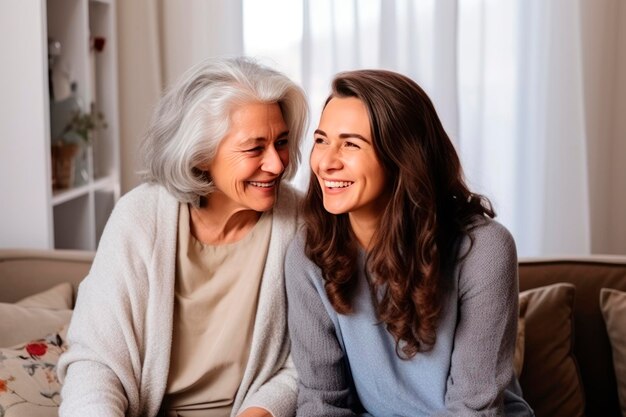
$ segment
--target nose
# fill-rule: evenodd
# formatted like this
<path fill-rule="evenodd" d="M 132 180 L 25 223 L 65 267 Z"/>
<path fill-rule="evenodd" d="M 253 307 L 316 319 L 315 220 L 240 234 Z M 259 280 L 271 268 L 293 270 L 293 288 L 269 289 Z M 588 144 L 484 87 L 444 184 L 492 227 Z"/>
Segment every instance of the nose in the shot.
<path fill-rule="evenodd" d="M 286 163 L 284 163 L 276 149 L 273 147 L 269 147 L 266 151 L 262 163 L 261 168 L 263 171 L 271 173 L 275 175 L 279 175 L 284 171 Z"/>
<path fill-rule="evenodd" d="M 338 152 L 334 147 L 329 147 L 322 151 L 318 151 L 322 154 L 318 155 L 319 167 L 322 171 L 329 171 L 341 169 L 343 165 L 339 157 Z"/>

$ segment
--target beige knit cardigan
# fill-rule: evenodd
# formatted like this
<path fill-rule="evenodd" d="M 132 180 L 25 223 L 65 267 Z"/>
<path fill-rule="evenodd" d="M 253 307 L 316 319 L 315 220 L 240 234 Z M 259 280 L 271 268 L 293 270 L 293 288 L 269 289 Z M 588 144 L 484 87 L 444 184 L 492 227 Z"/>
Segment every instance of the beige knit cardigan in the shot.
<path fill-rule="evenodd" d="M 178 201 L 161 186 L 143 184 L 119 200 L 105 228 L 91 270 L 80 286 L 78 299 L 68 333 L 69 349 L 60 359 L 57 372 L 63 384 L 60 417 L 156 416 L 166 389 L 172 340 Z M 251 406 L 266 408 L 276 417 L 295 415 L 297 391 L 297 375 L 290 358 L 286 318 L 286 302 L 283 273 L 285 251 L 296 231 L 298 223 L 297 210 L 298 196 L 294 190 L 283 183 L 273 212 L 272 227 L 268 256 L 263 274 L 250 355 L 233 407 L 232 416 Z"/>

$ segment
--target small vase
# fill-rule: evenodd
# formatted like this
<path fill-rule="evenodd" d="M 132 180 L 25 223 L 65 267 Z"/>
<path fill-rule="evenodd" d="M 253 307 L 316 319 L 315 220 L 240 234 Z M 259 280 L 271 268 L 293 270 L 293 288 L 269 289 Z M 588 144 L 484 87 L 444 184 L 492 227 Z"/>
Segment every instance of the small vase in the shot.
<path fill-rule="evenodd" d="M 88 183 L 89 179 L 88 156 L 90 145 L 82 143 L 81 144 L 74 159 L 75 163 L 74 172 L 74 179 L 73 186 L 80 186 Z"/>
<path fill-rule="evenodd" d="M 52 170 L 52 185 L 53 189 L 66 189 L 73 185 L 74 181 L 74 163 L 75 157 L 79 150 L 79 146 L 76 144 L 61 143 L 57 142 L 51 146 Z"/>

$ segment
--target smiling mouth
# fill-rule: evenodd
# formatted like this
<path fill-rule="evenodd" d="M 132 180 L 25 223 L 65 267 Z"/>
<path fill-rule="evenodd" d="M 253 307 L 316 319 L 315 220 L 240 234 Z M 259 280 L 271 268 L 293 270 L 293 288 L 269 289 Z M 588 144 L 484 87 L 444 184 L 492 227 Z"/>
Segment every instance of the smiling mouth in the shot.
<path fill-rule="evenodd" d="M 248 183 L 253 186 L 261 188 L 269 188 L 274 186 L 277 182 L 277 180 L 273 180 L 271 181 L 265 182 L 253 181 L 249 181 Z"/>
<path fill-rule="evenodd" d="M 346 188 L 352 185 L 355 182 L 343 181 L 332 181 L 324 180 L 324 183 L 325 187 L 333 189 L 342 188 Z"/>

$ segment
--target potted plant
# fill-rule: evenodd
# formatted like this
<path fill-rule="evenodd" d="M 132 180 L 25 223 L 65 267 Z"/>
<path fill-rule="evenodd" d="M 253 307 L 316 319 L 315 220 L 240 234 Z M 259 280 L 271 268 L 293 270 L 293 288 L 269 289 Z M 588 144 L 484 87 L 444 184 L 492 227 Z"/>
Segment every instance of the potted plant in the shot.
<path fill-rule="evenodd" d="M 64 135 L 69 134 L 77 134 L 86 145 L 90 144 L 91 140 L 92 132 L 100 128 L 106 128 L 107 126 L 104 116 L 101 112 L 95 110 L 92 105 L 92 108 L 90 112 L 86 113 L 79 109 L 73 113 L 69 121 L 63 131 Z"/>
<path fill-rule="evenodd" d="M 107 127 L 104 115 L 92 107 L 89 112 L 84 112 L 79 109 L 74 111 L 68 121 L 63 130 L 61 138 L 52 144 L 52 181 L 53 189 L 62 189 L 71 187 L 74 183 L 75 161 L 76 157 L 81 149 L 81 144 L 83 149 L 91 144 L 93 132 L 98 129 Z M 78 168 L 85 182 L 87 179 L 87 171 L 86 162 L 82 161 L 84 166 Z"/>

